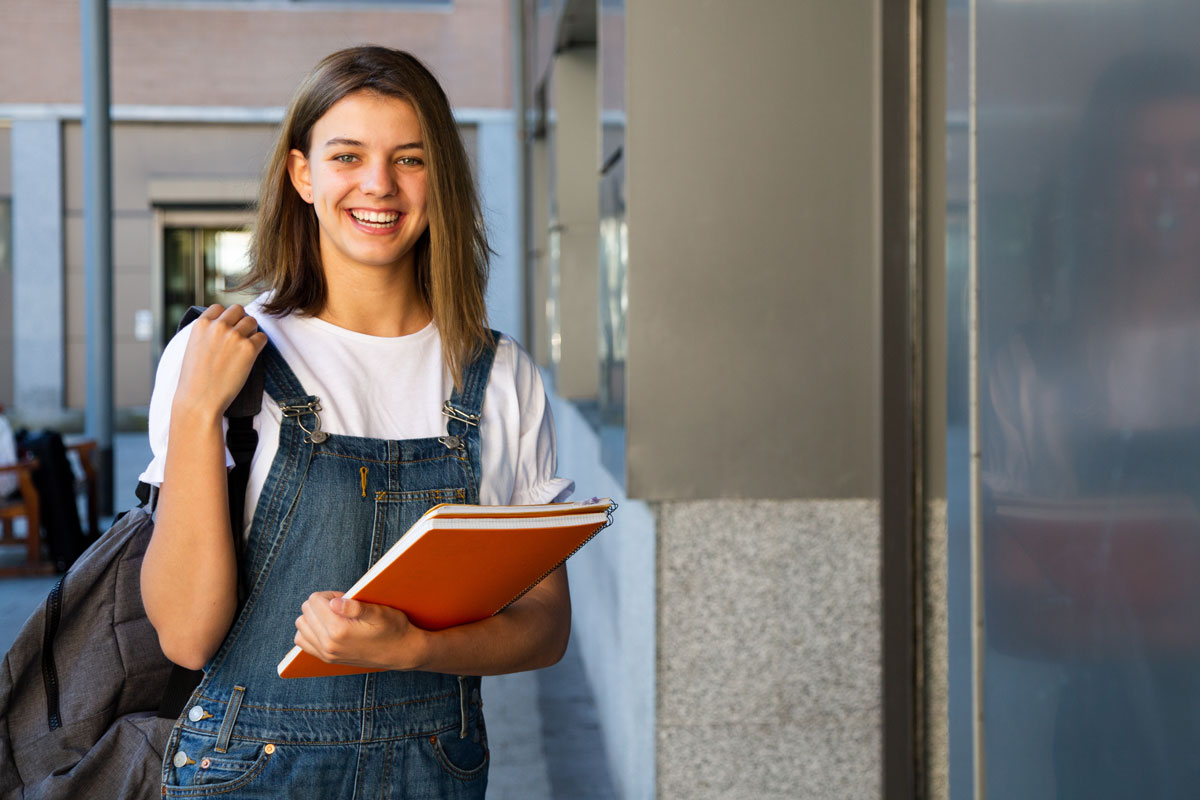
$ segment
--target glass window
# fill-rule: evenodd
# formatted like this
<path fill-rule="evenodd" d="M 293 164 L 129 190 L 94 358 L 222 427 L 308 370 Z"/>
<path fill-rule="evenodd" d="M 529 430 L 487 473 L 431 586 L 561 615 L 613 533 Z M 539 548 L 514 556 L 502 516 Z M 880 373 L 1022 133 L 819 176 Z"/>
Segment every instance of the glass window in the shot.
<path fill-rule="evenodd" d="M 973 1 L 968 8 L 950 7 L 950 84 L 964 55 L 973 51 L 976 68 L 970 134 L 977 147 L 966 171 L 951 171 L 950 197 L 966 198 L 968 182 L 975 186 L 965 239 L 951 209 L 950 286 L 974 263 L 977 279 L 978 400 L 970 416 L 981 447 L 977 505 L 969 515 L 968 481 L 950 484 L 951 585 L 964 569 L 983 591 L 983 664 L 954 659 L 970 649 L 971 626 L 951 626 L 951 667 L 974 668 L 982 687 L 982 765 L 989 797 L 1114 799 L 1192 797 L 1200 774 L 1200 398 L 1200 63 L 1194 43 L 1200 32 L 1200 5 L 1167 0 L 1097 3 Z M 971 538 L 970 517 L 978 518 L 979 573 L 955 555 L 954 542 Z M 971 731 L 951 730 L 951 741 L 969 741 Z M 971 797 L 970 785 L 958 782 L 953 796 Z"/>
<path fill-rule="evenodd" d="M 251 233 L 248 226 L 234 228 L 166 227 L 163 233 L 164 246 L 163 345 L 173 335 L 178 322 L 191 305 L 245 303 L 254 297 L 254 292 L 237 292 L 236 287 L 249 268 L 247 254 Z"/>

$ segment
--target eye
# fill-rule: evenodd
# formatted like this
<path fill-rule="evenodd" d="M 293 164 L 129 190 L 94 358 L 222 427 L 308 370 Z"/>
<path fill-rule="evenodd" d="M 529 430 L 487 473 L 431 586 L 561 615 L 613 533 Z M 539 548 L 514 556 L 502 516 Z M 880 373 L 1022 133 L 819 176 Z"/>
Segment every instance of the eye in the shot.
<path fill-rule="evenodd" d="M 419 158 L 411 156 L 405 156 L 397 159 L 397 163 L 403 166 L 419 166 L 423 165 L 423 161 Z"/>
<path fill-rule="evenodd" d="M 356 156 L 349 154 L 339 154 L 332 159 L 335 161 L 341 163 L 353 163 L 357 158 Z"/>

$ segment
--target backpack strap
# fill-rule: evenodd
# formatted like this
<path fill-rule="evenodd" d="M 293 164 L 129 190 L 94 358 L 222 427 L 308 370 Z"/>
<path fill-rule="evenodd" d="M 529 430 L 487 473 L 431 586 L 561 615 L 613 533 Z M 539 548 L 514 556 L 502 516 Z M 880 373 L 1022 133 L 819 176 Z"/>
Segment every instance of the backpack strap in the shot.
<path fill-rule="evenodd" d="M 231 529 L 235 542 L 235 551 L 238 561 L 242 561 L 244 545 L 241 528 L 245 509 L 245 500 L 252 458 L 258 444 L 258 435 L 253 426 L 253 420 L 261 409 L 264 386 L 264 359 L 261 354 L 253 366 L 246 382 L 225 413 L 229 423 L 225 441 L 235 463 L 227 475 Z M 158 710 L 158 717 L 173 719 L 178 717 L 203 677 L 203 671 L 186 669 L 174 664 Z M 205 307 L 191 306 L 179 324 L 179 331 L 200 316 Z M 157 501 L 157 492 L 148 487 L 147 498 L 142 502 Z M 245 589 L 239 581 L 239 608 L 244 600 Z M 139 483 L 139 499 L 144 484 Z"/>

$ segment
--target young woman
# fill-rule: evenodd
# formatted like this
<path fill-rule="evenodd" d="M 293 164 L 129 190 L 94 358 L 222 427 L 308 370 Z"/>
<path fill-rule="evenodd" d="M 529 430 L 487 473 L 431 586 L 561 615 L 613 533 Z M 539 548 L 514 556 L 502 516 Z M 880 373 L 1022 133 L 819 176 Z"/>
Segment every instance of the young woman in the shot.
<path fill-rule="evenodd" d="M 141 571 L 144 603 L 168 658 L 206 674 L 172 731 L 163 762 L 164 797 L 478 798 L 484 795 L 488 762 L 478 676 L 544 667 L 560 659 L 569 634 L 570 606 L 565 571 L 558 570 L 505 611 L 484 621 L 435 633 L 417 629 L 397 610 L 343 599 L 335 589 L 349 587 L 425 510 L 438 503 L 545 503 L 565 498 L 573 484 L 556 477 L 553 425 L 537 369 L 512 341 L 487 330 L 484 301 L 488 247 L 467 159 L 447 99 L 428 69 L 406 52 L 361 46 L 326 57 L 298 89 L 285 118 L 262 184 L 250 279 L 267 290 L 246 308 L 213 306 L 169 344 L 160 363 L 149 416 L 154 458 L 141 479 L 160 486 L 155 531 Z M 260 441 L 251 465 L 240 560 L 229 525 L 223 416 L 261 352 L 266 364 L 263 407 L 254 422 Z M 289 680 L 277 678 L 274 666 L 294 644 L 325 660 L 384 670 L 351 676 Z M 239 610 L 238 578 L 247 593 Z"/>

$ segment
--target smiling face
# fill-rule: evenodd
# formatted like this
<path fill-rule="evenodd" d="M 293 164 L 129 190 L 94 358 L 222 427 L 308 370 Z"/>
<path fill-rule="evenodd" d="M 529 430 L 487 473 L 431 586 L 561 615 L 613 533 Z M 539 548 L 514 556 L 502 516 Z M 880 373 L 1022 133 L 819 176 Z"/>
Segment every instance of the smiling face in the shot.
<path fill-rule="evenodd" d="M 287 166 L 293 185 L 302 198 L 313 206 L 318 222 L 321 261 L 326 274 L 335 269 L 373 268 L 404 269 L 412 267 L 414 246 L 427 228 L 425 151 L 419 122 L 412 104 L 397 98 L 360 90 L 339 100 L 312 126 L 308 154 L 292 149 Z"/>
<path fill-rule="evenodd" d="M 1142 257 L 1162 263 L 1185 258 L 1190 268 L 1200 256 L 1200 99 L 1189 97 L 1157 101 L 1141 109 L 1132 123 L 1119 189 L 1124 233 Z"/>

